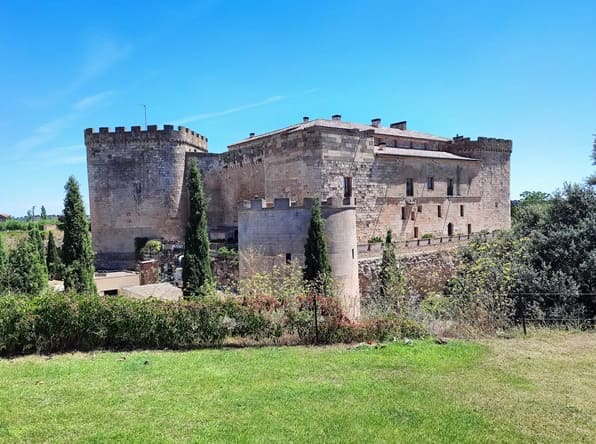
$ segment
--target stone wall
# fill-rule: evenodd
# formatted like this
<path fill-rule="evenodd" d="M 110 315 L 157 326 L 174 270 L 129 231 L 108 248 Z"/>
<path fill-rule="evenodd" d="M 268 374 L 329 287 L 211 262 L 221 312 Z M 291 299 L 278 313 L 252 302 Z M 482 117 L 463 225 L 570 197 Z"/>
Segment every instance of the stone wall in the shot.
<path fill-rule="evenodd" d="M 290 261 L 295 261 L 302 266 L 304 262 L 304 248 L 310 223 L 312 200 L 306 198 L 302 207 L 291 207 L 289 199 L 276 199 L 273 206 L 268 206 L 263 199 L 252 200 L 249 205 L 239 209 L 239 228 L 240 278 L 248 277 L 255 273 L 269 271 L 276 265 L 280 265 Z M 322 218 L 325 222 L 325 232 L 335 288 L 339 300 L 347 316 L 352 319 L 357 319 L 360 315 L 360 301 L 358 283 L 358 260 L 357 255 L 355 209 L 348 206 L 329 206 L 323 205 L 321 209 Z"/>
<path fill-rule="evenodd" d="M 87 147 L 87 163 L 90 198 L 91 224 L 94 249 L 96 253 L 96 268 L 101 269 L 131 269 L 135 267 L 135 238 L 153 238 L 171 240 L 183 239 L 185 223 L 185 201 L 183 197 L 186 155 L 190 153 L 207 152 L 207 139 L 191 130 L 180 126 L 176 129 L 171 125 L 164 125 L 163 129 L 158 129 L 156 125 L 149 125 L 145 131 L 137 126 L 128 131 L 121 126 L 112 131 L 102 127 L 97 133 L 90 128 L 85 130 L 85 143 Z"/>
<path fill-rule="evenodd" d="M 457 263 L 456 250 L 417 254 L 397 258 L 405 273 L 407 284 L 411 289 L 414 296 L 425 296 L 429 291 L 442 292 L 449 278 L 455 275 Z M 378 291 L 381 257 L 359 259 L 358 268 L 362 307 L 366 307 L 373 294 Z"/>

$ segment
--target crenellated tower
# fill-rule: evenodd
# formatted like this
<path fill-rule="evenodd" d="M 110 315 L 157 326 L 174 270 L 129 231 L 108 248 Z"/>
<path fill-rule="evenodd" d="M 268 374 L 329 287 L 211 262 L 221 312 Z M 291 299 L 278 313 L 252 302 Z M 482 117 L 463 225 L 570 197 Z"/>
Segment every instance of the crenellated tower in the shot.
<path fill-rule="evenodd" d="M 206 153 L 208 149 L 207 138 L 183 126 L 164 125 L 162 130 L 155 125 L 150 125 L 145 130 L 136 125 L 127 130 L 123 127 L 117 127 L 112 131 L 104 126 L 95 132 L 91 127 L 84 131 L 87 154 L 87 160 L 93 245 L 96 253 L 96 268 L 101 269 L 117 269 L 134 268 L 136 260 L 136 250 L 143 239 L 155 238 L 173 241 L 183 240 L 186 215 L 186 204 L 184 194 L 185 166 L 187 153 Z"/>

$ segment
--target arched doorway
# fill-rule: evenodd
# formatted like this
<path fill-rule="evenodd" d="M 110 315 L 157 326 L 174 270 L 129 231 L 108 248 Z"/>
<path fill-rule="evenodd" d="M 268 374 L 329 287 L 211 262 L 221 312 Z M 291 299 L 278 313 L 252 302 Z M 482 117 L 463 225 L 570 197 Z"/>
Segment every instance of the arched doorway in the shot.
<path fill-rule="evenodd" d="M 453 236 L 453 224 L 451 223 L 450 222 L 447 226 L 448 237 L 449 236 Z"/>

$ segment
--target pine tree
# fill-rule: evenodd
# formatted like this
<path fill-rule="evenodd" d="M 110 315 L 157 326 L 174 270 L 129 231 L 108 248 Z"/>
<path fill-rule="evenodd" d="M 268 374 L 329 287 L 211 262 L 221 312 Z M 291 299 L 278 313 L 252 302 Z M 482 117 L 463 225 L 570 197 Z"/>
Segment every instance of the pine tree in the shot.
<path fill-rule="evenodd" d="M 48 236 L 47 251 L 46 258 L 46 262 L 48 273 L 49 279 L 61 279 L 62 275 L 61 271 L 62 263 L 55 243 L 54 236 L 52 231 L 50 231 Z"/>
<path fill-rule="evenodd" d="M 7 280 L 8 272 L 8 256 L 4 247 L 3 243 L 2 236 L 0 236 L 0 294 L 8 290 L 8 285 Z"/>
<path fill-rule="evenodd" d="M 95 293 L 96 289 L 94 281 L 94 266 L 93 262 L 94 256 L 91 241 L 88 222 L 77 181 L 72 175 L 65 186 L 66 194 L 64 202 L 64 238 L 62 252 L 62 259 L 64 266 L 64 287 L 66 291 L 75 291 L 79 293 Z"/>
<path fill-rule="evenodd" d="M 386 236 L 381 265 L 381 270 L 379 274 L 379 289 L 380 303 L 383 307 L 394 310 L 398 312 L 402 312 L 405 298 L 405 291 L 404 278 L 400 270 L 392 241 L 392 231 L 388 230 Z"/>
<path fill-rule="evenodd" d="M 20 241 L 16 249 L 11 251 L 9 255 L 8 266 L 8 286 L 10 290 L 34 295 L 38 294 L 47 287 L 48 279 L 45 263 L 39 253 L 38 246 L 33 238 L 29 237 Z"/>
<path fill-rule="evenodd" d="M 304 279 L 313 291 L 320 295 L 329 295 L 331 292 L 331 269 L 325 237 L 325 233 L 324 222 L 321 215 L 321 209 L 319 200 L 315 198 L 311 211 L 311 216 L 307 239 L 305 245 L 305 265 L 303 275 Z"/>
<path fill-rule="evenodd" d="M 29 240 L 35 247 L 37 251 L 39 257 L 42 262 L 44 267 L 46 267 L 45 254 L 45 249 L 44 240 L 42 232 L 37 224 L 30 224 L 28 231 L 28 236 Z M 46 272 L 47 274 L 47 267 Z"/>
<path fill-rule="evenodd" d="M 188 181 L 189 211 L 185 239 L 184 262 L 182 275 L 183 281 L 183 291 L 185 296 L 196 295 L 203 295 L 209 292 L 213 282 L 209 252 L 209 241 L 207 227 L 206 209 L 207 205 L 203 190 L 201 175 L 194 160 L 190 167 Z"/>

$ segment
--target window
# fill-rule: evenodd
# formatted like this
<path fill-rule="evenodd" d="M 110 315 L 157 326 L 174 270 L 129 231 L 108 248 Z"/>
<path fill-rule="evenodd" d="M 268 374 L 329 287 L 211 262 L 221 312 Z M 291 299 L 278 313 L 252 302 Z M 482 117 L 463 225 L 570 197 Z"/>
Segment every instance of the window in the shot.
<path fill-rule="evenodd" d="M 460 205 L 460 216 L 463 217 L 464 215 L 464 205 Z"/>
<path fill-rule="evenodd" d="M 495 208 L 498 208 L 498 202 L 495 202 Z"/>
<path fill-rule="evenodd" d="M 414 191 L 413 180 L 412 178 L 408 178 L 407 180 L 406 178 L 406 196 L 414 196 Z"/>
<path fill-rule="evenodd" d="M 427 189 L 430 190 L 434 190 L 434 177 L 429 176 L 428 178 L 427 176 Z"/>
<path fill-rule="evenodd" d="M 441 205 L 438 205 L 437 208 L 437 215 L 439 218 L 442 217 L 442 210 Z"/>
<path fill-rule="evenodd" d="M 344 177 L 344 198 L 347 198 L 352 197 L 352 177 Z"/>
<path fill-rule="evenodd" d="M 285 257 L 286 264 L 290 264 L 291 262 L 291 253 L 287 253 L 286 252 Z"/>
<path fill-rule="evenodd" d="M 419 234 L 419 232 L 418 227 L 414 227 L 414 238 L 418 238 Z"/>
<path fill-rule="evenodd" d="M 453 196 L 453 180 L 454 179 L 451 178 L 447 179 L 447 196 Z"/>
<path fill-rule="evenodd" d="M 472 234 L 472 228 L 471 224 L 467 224 L 467 231 L 468 235 Z"/>
<path fill-rule="evenodd" d="M 418 205 L 417 210 L 418 213 L 422 213 L 422 206 L 420 205 Z"/>
<path fill-rule="evenodd" d="M 413 221 L 415 220 L 415 216 L 417 214 L 413 211 L 411 211 L 411 220 Z"/>
<path fill-rule="evenodd" d="M 406 219 L 406 208 L 402 206 L 401 209 L 401 219 L 404 220 Z"/>
<path fill-rule="evenodd" d="M 353 248 L 351 251 L 352 255 L 352 259 L 356 258 L 355 257 L 355 252 Z"/>

